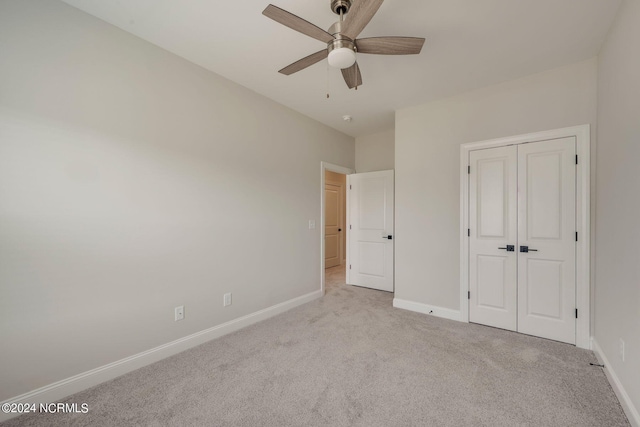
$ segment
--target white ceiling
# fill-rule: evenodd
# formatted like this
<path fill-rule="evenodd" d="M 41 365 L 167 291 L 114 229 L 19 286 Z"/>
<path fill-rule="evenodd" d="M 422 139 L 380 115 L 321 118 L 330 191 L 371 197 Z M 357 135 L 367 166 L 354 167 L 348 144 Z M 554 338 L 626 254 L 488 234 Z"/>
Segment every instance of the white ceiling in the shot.
<path fill-rule="evenodd" d="M 325 60 L 291 76 L 280 75 L 277 71 L 288 64 L 323 48 L 324 44 L 281 25 L 260 14 L 269 1 L 325 29 L 338 19 L 329 9 L 330 0 L 62 0 L 67 3 L 319 121 L 352 136 L 361 136 L 393 128 L 395 109 L 419 104 L 590 58 L 597 54 L 621 0 L 387 0 L 359 37 L 402 36 L 426 37 L 421 55 L 396 56 L 358 55 L 364 84 L 356 91 L 347 89 L 339 70 L 329 69 Z M 341 119 L 346 113 L 354 117 L 350 124 Z M 326 98 L 328 86 L 331 96 Z"/>

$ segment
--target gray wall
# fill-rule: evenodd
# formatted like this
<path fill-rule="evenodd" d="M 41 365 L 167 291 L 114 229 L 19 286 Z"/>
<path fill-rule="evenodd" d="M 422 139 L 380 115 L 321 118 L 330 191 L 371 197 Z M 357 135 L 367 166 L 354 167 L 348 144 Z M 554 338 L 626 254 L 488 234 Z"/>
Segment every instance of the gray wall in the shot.
<path fill-rule="evenodd" d="M 309 218 L 320 224 L 320 161 L 354 167 L 354 140 L 67 5 L 49 0 L 3 0 L 0 4 L 0 332 L 1 343 L 0 401 L 311 292 L 320 290 L 320 229 L 308 230 Z M 173 309 L 185 304 L 186 320 L 174 323 Z M 233 306 L 222 309 L 222 295 L 233 291 Z"/>
<path fill-rule="evenodd" d="M 640 40 L 640 2 L 633 0 L 624 0 L 616 20 L 599 56 L 598 100 L 597 203 L 596 242 L 595 339 L 630 398 L 637 411 L 640 409 L 640 179 L 638 163 L 640 159 L 640 56 L 637 51 Z M 620 358 L 618 347 L 620 338 L 626 342 L 625 362 Z"/>
<path fill-rule="evenodd" d="M 359 173 L 394 169 L 394 157 L 395 135 L 394 129 L 385 131 L 370 135 L 355 138 L 356 166 L 356 172 Z"/>
<path fill-rule="evenodd" d="M 596 63 L 595 59 L 521 79 L 489 87 L 447 99 L 396 111 L 395 165 L 396 187 L 396 245 L 395 298 L 459 311 L 460 289 L 459 278 L 460 170 L 460 144 L 584 124 L 596 124 Z"/>

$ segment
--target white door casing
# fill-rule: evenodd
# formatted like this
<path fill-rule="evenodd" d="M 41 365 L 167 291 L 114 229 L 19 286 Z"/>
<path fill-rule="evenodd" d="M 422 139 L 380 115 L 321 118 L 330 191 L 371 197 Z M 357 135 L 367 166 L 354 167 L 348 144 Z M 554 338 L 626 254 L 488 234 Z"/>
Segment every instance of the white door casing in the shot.
<path fill-rule="evenodd" d="M 469 216 L 471 220 L 469 242 L 469 288 L 470 292 L 469 311 L 469 321 L 514 331 L 517 330 L 517 254 L 513 251 L 517 238 L 517 148 L 513 146 L 471 151 L 470 156 L 471 172 L 469 176 Z"/>
<path fill-rule="evenodd" d="M 386 291 L 393 292 L 394 288 L 394 170 L 347 175 L 348 225 L 348 241 L 347 278 L 349 284 Z"/>
<path fill-rule="evenodd" d="M 575 137 L 518 145 L 518 281 L 518 332 L 575 344 L 576 275 L 575 270 L 576 248 L 576 191 Z"/>

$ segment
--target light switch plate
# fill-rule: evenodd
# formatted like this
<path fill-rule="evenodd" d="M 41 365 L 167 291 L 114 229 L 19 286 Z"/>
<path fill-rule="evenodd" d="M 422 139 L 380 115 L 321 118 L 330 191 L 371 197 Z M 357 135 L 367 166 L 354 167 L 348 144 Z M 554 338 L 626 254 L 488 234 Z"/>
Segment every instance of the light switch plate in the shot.
<path fill-rule="evenodd" d="M 174 308 L 176 309 L 174 310 L 175 314 L 175 321 L 179 321 L 184 319 L 184 306 L 179 306 Z"/>

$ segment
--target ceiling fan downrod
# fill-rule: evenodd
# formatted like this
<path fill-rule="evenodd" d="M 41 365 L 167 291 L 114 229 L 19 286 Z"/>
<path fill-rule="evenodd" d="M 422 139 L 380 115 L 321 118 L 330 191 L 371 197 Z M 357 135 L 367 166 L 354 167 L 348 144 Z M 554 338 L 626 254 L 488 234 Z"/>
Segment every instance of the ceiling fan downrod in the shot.
<path fill-rule="evenodd" d="M 342 15 L 348 13 L 351 6 L 351 0 L 332 0 L 331 3 L 331 9 L 335 14 L 340 15 L 342 21 Z"/>
<path fill-rule="evenodd" d="M 355 53 L 357 49 L 353 40 L 341 34 L 343 26 L 344 13 L 347 13 L 351 5 L 351 0 L 332 0 L 331 7 L 333 12 L 339 15 L 339 21 L 333 24 L 329 29 L 329 33 L 333 35 L 335 39 L 328 42 L 328 60 L 330 65 L 335 68 L 345 69 L 351 67 L 356 61 Z"/>

